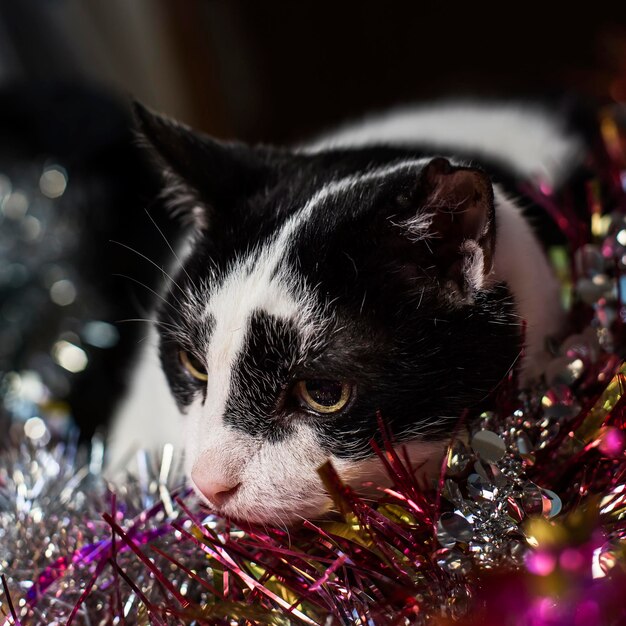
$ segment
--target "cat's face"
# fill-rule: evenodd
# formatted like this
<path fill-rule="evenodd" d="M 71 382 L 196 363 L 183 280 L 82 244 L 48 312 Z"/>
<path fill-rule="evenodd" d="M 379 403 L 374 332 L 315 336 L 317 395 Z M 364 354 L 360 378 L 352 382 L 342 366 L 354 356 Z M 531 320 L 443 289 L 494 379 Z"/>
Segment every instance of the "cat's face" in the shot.
<path fill-rule="evenodd" d="M 437 459 L 462 410 L 484 399 L 509 370 L 519 353 L 519 330 L 508 291 L 490 279 L 495 240 L 493 196 L 489 179 L 479 170 L 453 166 L 444 159 L 424 159 L 407 152 L 381 148 L 311 154 L 220 144 L 140 109 L 143 132 L 174 182 L 175 200 L 195 224 L 191 249 L 176 273 L 159 316 L 162 365 L 184 419 L 186 469 L 196 492 L 224 514 L 257 522 L 287 521 L 319 515 L 331 505 L 316 471 L 329 458 L 349 483 L 380 479 L 380 465 L 369 444 L 378 434 L 377 412 L 387 421 L 398 442 L 409 442 L 413 462 Z"/>

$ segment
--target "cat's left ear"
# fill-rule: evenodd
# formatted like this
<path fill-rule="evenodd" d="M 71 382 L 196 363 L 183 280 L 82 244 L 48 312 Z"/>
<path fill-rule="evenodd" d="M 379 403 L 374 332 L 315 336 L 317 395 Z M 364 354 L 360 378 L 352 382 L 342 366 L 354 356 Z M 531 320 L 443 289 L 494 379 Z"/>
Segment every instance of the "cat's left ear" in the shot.
<path fill-rule="evenodd" d="M 451 286 L 457 293 L 466 296 L 485 287 L 487 279 L 493 268 L 496 238 L 494 195 L 491 180 L 485 172 L 476 168 L 452 165 L 446 158 L 439 157 L 430 161 L 422 170 L 412 203 L 419 211 L 403 222 L 408 235 L 428 249 L 428 257 L 434 264 L 434 270 L 440 282 Z"/>
<path fill-rule="evenodd" d="M 241 143 L 218 141 L 181 123 L 154 112 L 136 101 L 133 106 L 141 141 L 147 145 L 166 179 L 166 195 L 174 213 L 204 229 L 232 207 L 238 200 L 251 194 L 265 183 L 271 169 L 269 154 Z"/>

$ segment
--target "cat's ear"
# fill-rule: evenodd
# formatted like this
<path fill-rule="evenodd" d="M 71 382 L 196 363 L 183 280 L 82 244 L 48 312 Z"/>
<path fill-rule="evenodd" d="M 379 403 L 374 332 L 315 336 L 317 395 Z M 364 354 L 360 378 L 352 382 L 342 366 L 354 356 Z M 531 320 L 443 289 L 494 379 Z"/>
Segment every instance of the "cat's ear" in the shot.
<path fill-rule="evenodd" d="M 411 203 L 418 211 L 402 222 L 405 234 L 426 248 L 434 264 L 434 270 L 442 283 L 450 285 L 459 293 L 467 295 L 483 288 L 493 268 L 496 234 L 494 198 L 493 189 L 489 176 L 481 170 L 469 167 L 454 166 L 445 158 L 439 157 L 430 161 L 421 171 L 416 191 Z"/>
<path fill-rule="evenodd" d="M 268 164 L 258 150 L 241 143 L 218 141 L 181 123 L 150 110 L 138 102 L 133 102 L 133 108 L 141 142 L 148 147 L 166 179 L 166 198 L 174 212 L 203 230 L 221 213 L 262 185 L 268 173 Z"/>

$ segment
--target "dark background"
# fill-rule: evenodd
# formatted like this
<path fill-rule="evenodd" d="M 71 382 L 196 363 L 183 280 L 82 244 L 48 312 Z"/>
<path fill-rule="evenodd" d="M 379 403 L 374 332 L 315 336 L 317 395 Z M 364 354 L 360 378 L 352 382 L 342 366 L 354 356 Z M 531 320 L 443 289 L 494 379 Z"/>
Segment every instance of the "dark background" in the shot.
<path fill-rule="evenodd" d="M 594 98 L 626 100 L 626 6 L 623 2 L 545 3 L 410 2 L 298 0 L 294 1 L 204 0 L 0 0 L 0 80 L 23 77 L 39 80 L 66 78 L 95 81 L 124 96 L 130 95 L 219 136 L 279 142 L 295 139 L 350 116 L 400 103 L 456 94 L 510 96 L 546 95 L 573 90 Z"/>
<path fill-rule="evenodd" d="M 159 266 L 167 264 L 167 246 L 146 214 L 147 209 L 172 242 L 180 233 L 158 200 L 159 183 L 133 138 L 128 103 L 133 98 L 217 136 L 276 143 L 298 141 L 346 119 L 385 107 L 442 97 L 550 98 L 574 92 L 590 104 L 626 103 L 626 10 L 623 3 L 585 3 L 583 11 L 564 4 L 501 3 L 361 2 L 206 0 L 0 0 L 0 176 L 10 181 L 12 191 L 0 188 L 0 400 L 0 422 L 22 424 L 35 417 L 74 416 L 86 437 L 107 421 L 129 378 L 129 364 L 146 334 L 140 325 L 120 321 L 149 315 L 152 289 L 160 288 Z M 55 200 L 42 198 L 38 177 L 49 164 L 59 164 L 68 176 L 67 192 Z M 84 328 L 94 320 L 115 326 L 120 337 L 109 347 L 94 345 Z M 74 374 L 63 367 L 57 349 L 61 340 L 86 354 L 87 366 Z M 50 273 L 75 285 L 76 301 L 60 306 L 50 296 Z M 17 189 L 30 203 L 22 216 L 6 209 Z"/>

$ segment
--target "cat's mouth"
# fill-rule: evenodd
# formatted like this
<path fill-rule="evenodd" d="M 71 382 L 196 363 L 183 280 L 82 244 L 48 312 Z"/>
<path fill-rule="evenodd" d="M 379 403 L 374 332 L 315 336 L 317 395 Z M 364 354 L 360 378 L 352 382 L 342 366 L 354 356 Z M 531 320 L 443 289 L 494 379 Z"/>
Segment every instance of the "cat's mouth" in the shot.
<path fill-rule="evenodd" d="M 331 500 L 326 494 L 320 493 L 316 496 L 311 497 L 311 491 L 305 493 L 304 489 L 300 497 L 292 492 L 285 498 L 268 494 L 264 496 L 258 495 L 251 497 L 255 491 L 254 486 L 239 484 L 228 497 L 220 501 L 217 497 L 215 502 L 211 501 L 194 486 L 194 491 L 205 509 L 215 514 L 229 518 L 236 522 L 243 522 L 253 524 L 296 524 L 306 519 L 312 520 L 326 518 L 333 508 L 333 504 Z"/>
<path fill-rule="evenodd" d="M 301 468 L 301 474 L 292 473 L 280 478 L 273 471 L 264 477 L 261 472 L 250 470 L 239 477 L 240 481 L 220 490 L 200 489 L 194 480 L 190 481 L 198 497 L 208 510 L 233 520 L 259 524 L 295 524 L 305 519 L 327 519 L 329 513 L 337 509 L 324 488 L 316 469 L 306 472 Z M 332 462 L 341 480 L 367 502 L 376 501 L 384 490 L 392 485 L 392 480 L 378 457 L 373 456 L 358 462 L 333 458 Z M 435 442 L 414 441 L 401 446 L 411 460 L 411 465 L 418 481 L 432 481 L 438 477 L 447 442 L 443 440 Z"/>

